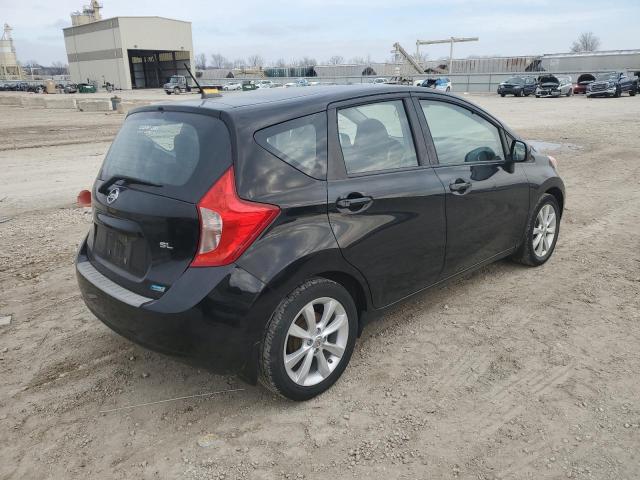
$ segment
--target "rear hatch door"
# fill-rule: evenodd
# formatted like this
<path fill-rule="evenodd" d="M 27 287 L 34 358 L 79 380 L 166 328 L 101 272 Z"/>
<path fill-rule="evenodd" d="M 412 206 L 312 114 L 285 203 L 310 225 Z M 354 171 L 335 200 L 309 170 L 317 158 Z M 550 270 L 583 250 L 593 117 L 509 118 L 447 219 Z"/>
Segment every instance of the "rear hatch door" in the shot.
<path fill-rule="evenodd" d="M 104 275 L 125 288 L 147 297 L 160 298 L 188 267 L 197 251 L 200 227 L 197 203 L 232 163 L 230 138 L 226 125 L 213 114 L 158 109 L 130 114 L 106 156 L 93 191 L 93 225 L 87 240 L 87 254 L 93 266 Z"/>

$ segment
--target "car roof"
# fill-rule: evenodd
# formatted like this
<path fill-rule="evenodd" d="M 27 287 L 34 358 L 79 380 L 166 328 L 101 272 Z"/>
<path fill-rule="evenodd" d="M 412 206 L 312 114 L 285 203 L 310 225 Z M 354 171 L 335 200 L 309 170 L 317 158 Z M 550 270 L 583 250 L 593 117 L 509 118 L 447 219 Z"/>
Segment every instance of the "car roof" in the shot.
<path fill-rule="evenodd" d="M 239 109 L 261 109 L 266 107 L 284 104 L 301 104 L 316 105 L 321 109 L 325 108 L 330 103 L 354 98 L 387 93 L 416 91 L 424 93 L 424 89 L 395 85 L 378 85 L 365 84 L 361 85 L 337 85 L 268 89 L 261 89 L 239 94 L 224 94 L 218 97 L 167 103 L 162 106 L 178 105 L 191 106 L 216 110 L 229 111 Z"/>
<path fill-rule="evenodd" d="M 499 123 L 498 119 L 478 105 L 466 99 L 444 92 L 406 85 L 372 84 L 368 83 L 355 85 L 334 85 L 265 89 L 258 89 L 240 94 L 223 94 L 212 98 L 196 99 L 178 102 L 168 102 L 140 107 L 131 110 L 129 114 L 160 109 L 171 110 L 184 110 L 191 111 L 205 109 L 216 115 L 222 114 L 235 119 L 250 118 L 257 124 L 277 123 L 285 120 L 323 111 L 331 103 L 379 95 L 399 93 L 420 93 L 435 97 L 449 98 L 466 104 L 484 113 Z"/>

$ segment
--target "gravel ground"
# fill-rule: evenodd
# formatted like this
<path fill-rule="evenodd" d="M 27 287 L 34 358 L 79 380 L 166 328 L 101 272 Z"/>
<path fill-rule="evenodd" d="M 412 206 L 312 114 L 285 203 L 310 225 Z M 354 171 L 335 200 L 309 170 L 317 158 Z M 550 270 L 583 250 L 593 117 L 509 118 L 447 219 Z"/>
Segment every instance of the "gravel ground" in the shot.
<path fill-rule="evenodd" d="M 72 264 L 76 247 L 91 223 L 89 212 L 72 206 L 78 191 L 90 185 L 122 116 L 0 106 L 0 130 L 12 149 L 0 153 L 0 478 L 273 479 L 367 478 L 506 479 L 636 479 L 640 477 L 640 193 L 639 134 L 640 97 L 594 100 L 579 97 L 548 99 L 470 96 L 529 139 L 553 143 L 545 146 L 558 160 L 568 195 L 559 241 L 553 259 L 541 268 L 527 268 L 504 261 L 414 297 L 371 325 L 359 340 L 349 368 L 334 388 L 320 397 L 300 405 L 274 397 L 263 388 L 245 385 L 234 377 L 213 375 L 141 348 L 111 332 L 87 311 L 77 291 Z M 243 390 L 102 413 L 131 405 L 230 389 Z"/>

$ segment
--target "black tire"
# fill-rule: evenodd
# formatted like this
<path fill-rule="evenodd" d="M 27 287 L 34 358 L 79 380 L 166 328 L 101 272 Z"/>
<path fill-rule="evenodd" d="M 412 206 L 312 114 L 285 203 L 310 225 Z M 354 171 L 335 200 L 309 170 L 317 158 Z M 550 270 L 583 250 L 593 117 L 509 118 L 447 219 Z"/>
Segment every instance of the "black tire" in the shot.
<path fill-rule="evenodd" d="M 560 231 L 560 225 L 561 211 L 555 196 L 548 194 L 544 194 L 539 200 L 530 217 L 527 223 L 525 238 L 522 244 L 517 251 L 512 257 L 512 260 L 525 265 L 534 266 L 539 266 L 543 264 L 550 258 L 554 251 Z M 541 257 L 536 254 L 533 247 L 533 233 L 535 226 L 537 216 L 540 211 L 545 205 L 551 205 L 554 209 L 556 217 L 555 234 L 552 244 L 546 254 Z"/>
<path fill-rule="evenodd" d="M 358 329 L 357 310 L 353 299 L 347 290 L 339 284 L 331 280 L 320 278 L 316 278 L 307 281 L 298 287 L 283 299 L 275 310 L 266 328 L 265 336 L 261 348 L 261 353 L 259 361 L 259 379 L 264 386 L 279 395 L 294 401 L 302 401 L 310 399 L 322 393 L 332 386 L 342 374 L 348 364 L 354 348 Z M 323 297 L 329 297 L 341 303 L 347 315 L 348 323 L 348 338 L 343 354 L 334 370 L 323 380 L 312 386 L 302 386 L 293 381 L 289 376 L 284 366 L 285 344 L 291 323 L 296 320 L 300 311 L 310 302 Z"/>
<path fill-rule="evenodd" d="M 615 94 L 614 93 L 614 98 L 618 98 L 621 97 L 621 90 L 618 88 L 617 87 Z"/>
<path fill-rule="evenodd" d="M 167 95 L 171 95 L 171 91 L 165 91 Z"/>
<path fill-rule="evenodd" d="M 636 95 L 636 91 L 635 89 L 631 89 L 629 92 L 630 97 L 631 96 L 635 96 Z"/>
<path fill-rule="evenodd" d="M 503 93 L 500 94 L 501 97 L 505 97 L 505 94 Z"/>

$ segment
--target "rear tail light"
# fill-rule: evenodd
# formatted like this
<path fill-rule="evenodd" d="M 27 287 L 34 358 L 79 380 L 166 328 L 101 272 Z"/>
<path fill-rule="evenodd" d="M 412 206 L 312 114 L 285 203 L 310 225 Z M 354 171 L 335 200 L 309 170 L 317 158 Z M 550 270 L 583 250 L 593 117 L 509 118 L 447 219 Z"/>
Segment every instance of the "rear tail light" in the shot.
<path fill-rule="evenodd" d="M 198 209 L 200 220 L 200 238 L 198 251 L 191 265 L 195 267 L 220 266 L 234 262 L 251 244 L 278 215 L 280 209 L 276 206 L 243 200 L 236 194 L 233 168 L 229 168 L 198 203 Z"/>

